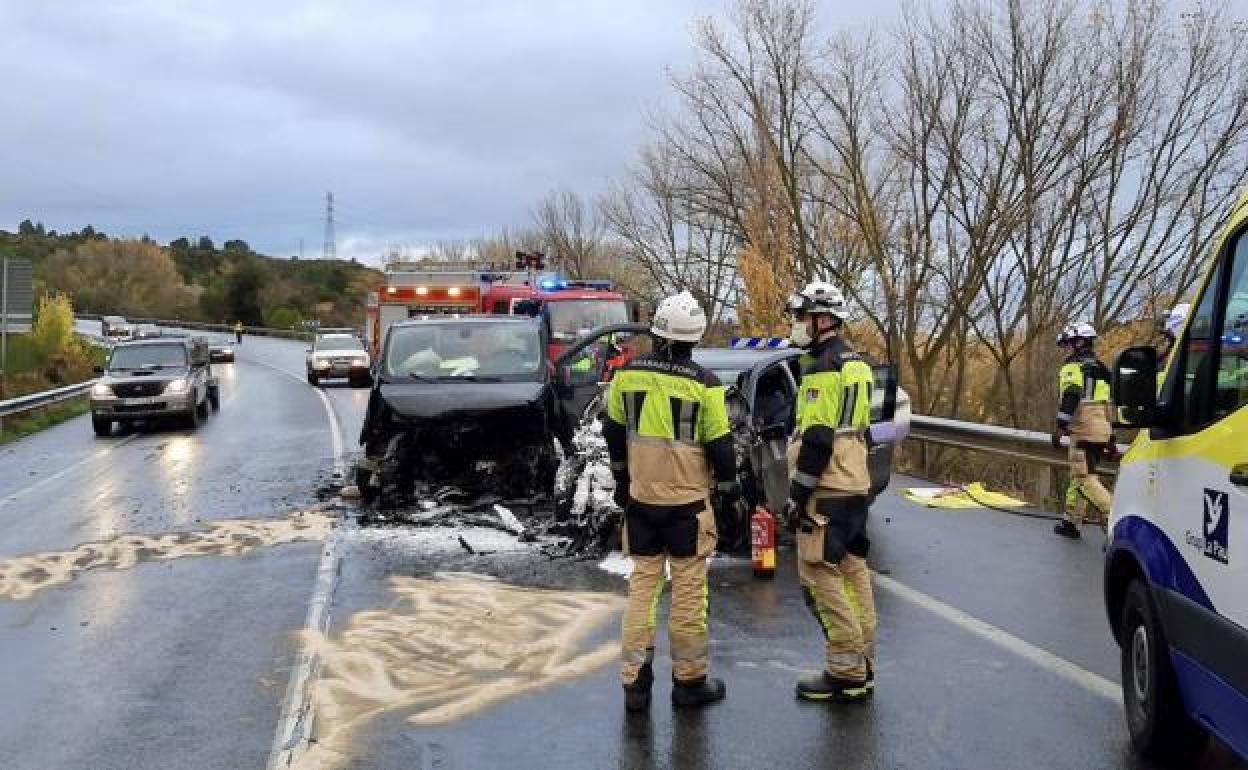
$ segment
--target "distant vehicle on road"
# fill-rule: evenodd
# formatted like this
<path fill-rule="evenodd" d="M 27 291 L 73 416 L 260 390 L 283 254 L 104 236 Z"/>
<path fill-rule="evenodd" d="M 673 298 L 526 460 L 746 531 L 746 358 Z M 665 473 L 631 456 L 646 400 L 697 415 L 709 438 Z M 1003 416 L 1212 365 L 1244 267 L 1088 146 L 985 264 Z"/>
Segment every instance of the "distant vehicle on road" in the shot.
<path fill-rule="evenodd" d="M 169 418 L 179 418 L 186 427 L 195 429 L 211 410 L 219 409 L 219 387 L 211 370 L 209 348 L 202 338 L 166 338 L 154 340 L 120 342 L 113 348 L 106 366 L 97 368 L 100 378 L 89 393 L 93 428 L 97 436 L 110 436 L 114 422 L 126 427 L 135 422 Z"/>
<path fill-rule="evenodd" d="M 134 339 L 152 339 L 162 337 L 162 331 L 160 327 L 152 324 L 141 324 L 136 329 L 133 336 Z"/>
<path fill-rule="evenodd" d="M 317 335 L 312 347 L 308 348 L 305 360 L 307 380 L 313 386 L 319 385 L 322 380 L 334 378 L 347 378 L 352 387 L 367 387 L 371 381 L 371 359 L 360 338 L 348 330 L 324 331 Z"/>
<path fill-rule="evenodd" d="M 233 363 L 235 360 L 235 345 L 233 339 L 229 337 L 216 337 L 209 345 L 210 362 L 214 363 L 225 362 Z"/>
<path fill-rule="evenodd" d="M 101 320 L 101 334 L 106 340 L 113 341 L 129 340 L 134 336 L 135 330 L 134 325 L 130 323 L 120 316 L 104 316 Z"/>

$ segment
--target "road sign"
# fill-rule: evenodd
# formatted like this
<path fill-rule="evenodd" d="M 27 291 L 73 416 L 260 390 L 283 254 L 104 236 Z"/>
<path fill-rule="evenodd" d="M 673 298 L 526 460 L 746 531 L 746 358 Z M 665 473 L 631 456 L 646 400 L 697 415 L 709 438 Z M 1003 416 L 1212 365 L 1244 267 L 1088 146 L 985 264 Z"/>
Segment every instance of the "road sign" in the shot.
<path fill-rule="evenodd" d="M 0 324 L 7 333 L 19 333 L 31 331 L 33 312 L 33 275 L 31 262 L 27 260 L 5 257 L 0 259 Z"/>

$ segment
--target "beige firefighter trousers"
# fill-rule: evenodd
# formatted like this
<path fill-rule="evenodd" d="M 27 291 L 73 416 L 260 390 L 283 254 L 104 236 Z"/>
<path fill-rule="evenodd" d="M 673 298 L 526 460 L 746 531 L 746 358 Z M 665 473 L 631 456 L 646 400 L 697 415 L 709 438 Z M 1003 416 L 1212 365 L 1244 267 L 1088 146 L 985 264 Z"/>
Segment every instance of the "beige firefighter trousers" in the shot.
<path fill-rule="evenodd" d="M 1088 451 L 1075 445 L 1073 438 L 1068 453 L 1068 460 L 1070 479 L 1066 494 L 1064 518 L 1076 526 L 1090 520 L 1098 522 L 1107 521 L 1112 500 L 1112 496 L 1089 465 Z M 1087 509 L 1089 501 L 1094 509 L 1090 516 Z"/>
<path fill-rule="evenodd" d="M 830 675 L 845 679 L 860 680 L 865 677 L 867 663 L 873 656 L 878 621 L 866 558 L 848 554 L 835 564 L 824 561 L 824 534 L 826 519 L 815 511 L 818 493 L 808 503 L 807 514 L 816 524 L 809 533 L 800 531 L 797 535 L 798 553 L 798 572 L 805 600 L 825 634 L 826 670 Z"/>
<path fill-rule="evenodd" d="M 677 559 L 666 554 L 651 556 L 631 555 L 633 569 L 629 579 L 629 596 L 622 623 L 622 656 L 620 678 L 623 685 L 634 683 L 642 666 L 652 660 L 659 608 L 666 583 L 665 572 L 670 564 L 671 582 L 671 598 L 668 626 L 673 678 L 680 681 L 694 681 L 706 676 L 709 668 L 709 622 L 708 559 L 716 546 L 717 534 L 713 514 L 709 506 L 698 516 L 698 536 L 695 556 Z M 627 527 L 625 533 L 625 549 L 627 553 Z"/>

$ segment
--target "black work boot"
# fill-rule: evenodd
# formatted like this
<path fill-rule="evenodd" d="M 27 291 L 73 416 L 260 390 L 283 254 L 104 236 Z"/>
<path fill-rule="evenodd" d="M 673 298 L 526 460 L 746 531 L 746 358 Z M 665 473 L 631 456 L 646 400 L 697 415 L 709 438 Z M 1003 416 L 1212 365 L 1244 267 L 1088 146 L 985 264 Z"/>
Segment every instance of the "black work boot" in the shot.
<path fill-rule="evenodd" d="M 643 711 L 649 707 L 651 700 L 651 692 L 653 681 L 653 674 L 651 664 L 646 662 L 641 668 L 632 684 L 624 685 L 626 710 L 630 712 Z"/>
<path fill-rule="evenodd" d="M 702 706 L 723 699 L 726 694 L 726 688 L 723 681 L 717 678 L 703 677 L 698 679 L 687 681 L 673 680 L 672 701 L 674 706 Z"/>
<path fill-rule="evenodd" d="M 818 702 L 834 701 L 841 702 L 855 702 L 867 699 L 872 694 L 872 686 L 867 685 L 870 680 L 865 678 L 860 680 L 846 679 L 834 676 L 824 671 L 799 679 L 796 689 L 797 695 L 801 699 Z"/>
<path fill-rule="evenodd" d="M 1079 529 L 1073 525 L 1070 521 L 1064 519 L 1054 526 L 1053 531 L 1057 535 L 1071 539 L 1079 539 L 1081 535 Z"/>

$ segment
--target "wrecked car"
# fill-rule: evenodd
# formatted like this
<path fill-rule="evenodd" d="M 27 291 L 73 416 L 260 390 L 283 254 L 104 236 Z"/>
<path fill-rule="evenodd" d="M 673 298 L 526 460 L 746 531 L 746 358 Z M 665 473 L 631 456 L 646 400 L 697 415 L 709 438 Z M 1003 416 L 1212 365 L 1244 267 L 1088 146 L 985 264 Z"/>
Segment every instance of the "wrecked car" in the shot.
<path fill-rule="evenodd" d="M 433 316 L 394 324 L 389 328 L 375 373 L 360 439 L 365 454 L 357 464 L 355 481 L 365 502 L 376 501 L 388 506 L 430 501 L 486 504 L 496 500 L 531 507 L 551 497 L 558 460 L 553 438 L 556 415 L 550 368 L 540 320 L 521 316 Z"/>
<path fill-rule="evenodd" d="M 743 492 L 748 507 L 734 512 L 717 511 L 723 533 L 736 533 L 736 542 L 721 542 L 722 550 L 737 551 L 747 545 L 748 522 L 737 519 L 761 502 L 775 511 L 782 510 L 789 486 L 786 450 L 796 426 L 796 397 L 800 375 L 800 349 L 749 349 L 695 347 L 694 360 L 714 373 L 727 388 L 726 403 L 732 428 Z M 556 476 L 555 511 L 558 518 L 572 520 L 591 537 L 607 538 L 615 527 L 616 510 L 610 501 L 613 484 L 598 421 L 613 354 L 621 337 L 627 337 L 631 348 L 647 349 L 648 326 L 624 323 L 595 331 L 561 356 L 556 365 L 560 408 L 567 410 L 564 419 L 580 426 L 568 442 L 575 449 L 567 454 Z M 890 479 L 894 448 L 909 432 L 910 403 L 907 393 L 898 387 L 892 366 L 876 363 L 868 460 L 872 498 L 885 489 Z"/>

